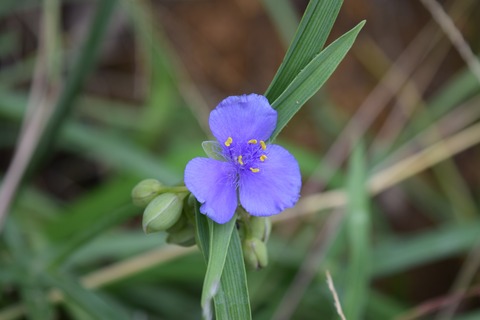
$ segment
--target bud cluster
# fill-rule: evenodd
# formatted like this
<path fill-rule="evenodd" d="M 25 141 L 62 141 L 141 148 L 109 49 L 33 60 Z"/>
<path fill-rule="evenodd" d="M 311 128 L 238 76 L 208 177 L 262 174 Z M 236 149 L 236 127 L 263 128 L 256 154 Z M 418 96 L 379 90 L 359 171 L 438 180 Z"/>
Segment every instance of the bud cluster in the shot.
<path fill-rule="evenodd" d="M 183 246 L 190 246 L 195 245 L 195 226 L 194 209 L 195 197 L 184 186 L 174 187 L 164 186 L 158 180 L 152 179 L 146 179 L 137 184 L 132 191 L 132 197 L 134 204 L 144 208 L 142 227 L 146 234 L 165 231 L 167 234 L 166 242 Z M 269 217 L 262 217 L 252 216 L 239 206 L 237 210 L 238 214 L 238 218 L 237 225 L 241 239 L 244 258 L 246 265 L 254 269 L 260 269 L 266 267 L 268 263 L 268 256 L 266 244 L 268 240 L 271 230 L 271 221 Z"/>
<path fill-rule="evenodd" d="M 241 208 L 239 208 L 240 213 L 239 216 L 239 229 L 242 242 L 242 246 L 245 263 L 253 269 L 260 269 L 266 267 L 268 263 L 268 254 L 266 245 L 271 231 L 271 221 L 269 217 L 263 217 L 251 216 Z"/>
<path fill-rule="evenodd" d="M 145 208 L 143 215 L 143 220 L 142 224 L 145 234 L 164 231 L 168 233 L 167 242 L 184 246 L 191 246 L 195 244 L 195 233 L 193 219 L 193 211 L 187 202 L 188 190 L 184 187 L 171 187 L 165 186 L 155 179 L 146 179 L 137 184 L 132 191 L 132 197 L 134 204 Z"/>

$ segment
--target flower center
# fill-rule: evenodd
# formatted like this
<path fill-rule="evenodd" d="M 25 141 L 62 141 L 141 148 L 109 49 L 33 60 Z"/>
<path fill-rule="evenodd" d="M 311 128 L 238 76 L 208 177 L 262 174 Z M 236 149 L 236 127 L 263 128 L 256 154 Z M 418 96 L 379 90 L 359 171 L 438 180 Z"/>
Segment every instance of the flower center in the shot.
<path fill-rule="evenodd" d="M 224 144 L 227 148 L 226 150 L 227 156 L 236 166 L 240 170 L 249 170 L 254 173 L 260 172 L 259 164 L 260 164 L 266 161 L 268 157 L 265 153 L 267 147 L 266 143 L 262 140 L 258 140 L 254 139 L 248 140 L 247 143 L 239 143 L 233 140 L 232 137 L 228 137 Z"/>

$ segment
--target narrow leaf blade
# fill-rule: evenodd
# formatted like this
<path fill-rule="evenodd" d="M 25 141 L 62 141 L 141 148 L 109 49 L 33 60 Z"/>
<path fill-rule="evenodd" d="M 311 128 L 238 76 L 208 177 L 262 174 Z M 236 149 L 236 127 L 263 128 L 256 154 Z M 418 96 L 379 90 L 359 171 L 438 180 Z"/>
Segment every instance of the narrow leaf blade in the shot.
<path fill-rule="evenodd" d="M 217 319 L 243 319 L 247 320 L 251 319 L 251 311 L 246 277 L 246 273 L 240 240 L 237 229 L 233 228 L 232 234 L 219 285 L 217 293 L 213 298 L 215 309 Z M 196 234 L 197 244 L 202 252 L 207 263 L 210 251 L 209 225 L 208 218 L 199 212 L 199 205 L 197 201 L 195 208 L 196 228 Z"/>
<path fill-rule="evenodd" d="M 456 224 L 450 224 L 442 226 L 430 231 L 427 231 L 405 237 L 397 237 L 389 239 L 383 239 L 375 249 L 372 256 L 372 261 L 376 262 L 372 266 L 375 277 L 383 277 L 404 271 L 417 266 L 465 252 L 471 248 L 472 244 L 479 240 L 480 223 L 478 223 L 464 224 L 460 225 Z"/>
<path fill-rule="evenodd" d="M 237 230 L 235 228 L 232 234 L 221 280 L 221 285 L 217 294 L 214 298 L 216 314 L 216 319 L 238 319 L 247 320 L 251 319 L 251 310 L 247 283 L 245 266 L 243 258 L 243 255 L 240 238 Z"/>
<path fill-rule="evenodd" d="M 347 274 L 347 285 L 345 297 L 345 314 L 348 319 L 362 319 L 367 300 L 369 289 L 369 283 L 371 274 L 370 267 L 370 245 L 369 241 L 370 229 L 370 216 L 368 202 L 368 192 L 366 188 L 366 174 L 367 170 L 365 162 L 364 148 L 362 144 L 358 144 L 354 152 L 350 163 L 348 187 L 348 198 L 349 198 L 347 223 L 350 258 Z"/>
<path fill-rule="evenodd" d="M 365 23 L 363 20 L 355 27 L 332 43 L 324 50 L 312 59 L 276 100 L 273 101 L 272 107 L 278 111 L 278 117 L 277 126 L 271 137 L 272 141 L 310 97 L 317 92 L 320 88 L 332 74 L 343 59 L 353 44 L 359 32 Z"/>
<path fill-rule="evenodd" d="M 98 294 L 84 288 L 72 279 L 65 275 L 49 274 L 51 275 L 46 275 L 46 280 L 52 285 L 60 289 L 63 294 L 89 315 L 91 319 L 96 319 L 100 320 L 105 319 L 111 319 L 126 320 L 130 318 L 125 311 L 117 306 L 110 303 L 104 299 Z"/>
<path fill-rule="evenodd" d="M 324 45 L 339 12 L 342 2 L 341 0 L 312 0 L 309 4 L 305 12 L 292 42 L 279 69 L 265 95 L 271 101 L 276 100 L 305 66 L 320 52 Z"/>
<path fill-rule="evenodd" d="M 207 269 L 204 281 L 202 293 L 201 304 L 205 319 L 211 319 L 211 303 L 213 298 L 219 290 L 221 278 L 224 266 L 233 229 L 235 222 L 234 218 L 224 224 L 218 224 L 208 219 L 209 229 L 209 251 Z"/>

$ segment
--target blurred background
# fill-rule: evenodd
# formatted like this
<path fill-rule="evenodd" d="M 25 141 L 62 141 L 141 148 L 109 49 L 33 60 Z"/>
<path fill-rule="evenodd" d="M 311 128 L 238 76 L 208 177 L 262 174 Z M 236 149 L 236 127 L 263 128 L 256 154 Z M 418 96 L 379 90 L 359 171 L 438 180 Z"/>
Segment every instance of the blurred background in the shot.
<path fill-rule="evenodd" d="M 0 9 L 0 319 L 122 319 L 198 319 L 205 264 L 197 249 L 165 245 L 165 234 L 144 234 L 141 227 L 142 210 L 131 205 L 130 189 L 143 178 L 154 178 L 171 185 L 182 183 L 183 169 L 191 158 L 204 155 L 200 143 L 209 139 L 208 114 L 220 100 L 229 95 L 265 92 L 283 58 L 308 2 L 304 0 L 43 0 L 1 0 Z M 480 2 L 473 0 L 438 1 L 446 15 L 431 0 L 345 1 L 332 31 L 329 43 L 366 18 L 367 23 L 350 52 L 321 91 L 312 98 L 285 128 L 277 141 L 297 156 L 303 176 L 302 198 L 296 207 L 275 218 L 272 236 L 268 244 L 270 263 L 264 270 L 247 272 L 254 319 L 338 319 L 331 291 L 327 287 L 325 271 L 329 270 L 343 306 L 358 319 L 480 319 L 480 222 L 479 218 L 480 171 L 480 65 L 475 56 L 480 48 Z M 358 169 L 349 168 L 352 138 L 364 140 L 365 164 Z M 365 213 L 358 221 L 347 218 L 358 209 Z"/>

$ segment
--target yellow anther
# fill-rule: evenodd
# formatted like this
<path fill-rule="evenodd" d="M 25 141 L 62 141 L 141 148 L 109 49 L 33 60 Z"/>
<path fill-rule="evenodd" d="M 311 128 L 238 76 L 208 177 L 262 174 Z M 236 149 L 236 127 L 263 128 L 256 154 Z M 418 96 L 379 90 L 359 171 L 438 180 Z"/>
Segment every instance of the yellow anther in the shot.
<path fill-rule="evenodd" d="M 224 144 L 225 144 L 225 146 L 229 147 L 233 141 L 234 140 L 230 137 L 228 137 Z"/>
<path fill-rule="evenodd" d="M 244 163 L 242 159 L 243 158 L 242 155 L 239 155 L 237 159 L 238 163 L 242 165 L 244 165 Z"/>
<path fill-rule="evenodd" d="M 256 139 L 252 139 L 247 142 L 250 144 L 257 144 L 258 141 Z"/>
<path fill-rule="evenodd" d="M 250 172 L 256 173 L 260 171 L 260 169 L 258 168 L 250 168 L 252 167 L 248 168 L 252 171 Z"/>
<path fill-rule="evenodd" d="M 260 161 L 262 161 L 262 162 L 266 160 L 267 158 L 267 156 L 265 155 L 261 155 L 260 157 Z"/>
<path fill-rule="evenodd" d="M 266 146 L 265 142 L 261 140 L 260 143 L 262 150 L 266 150 Z"/>

